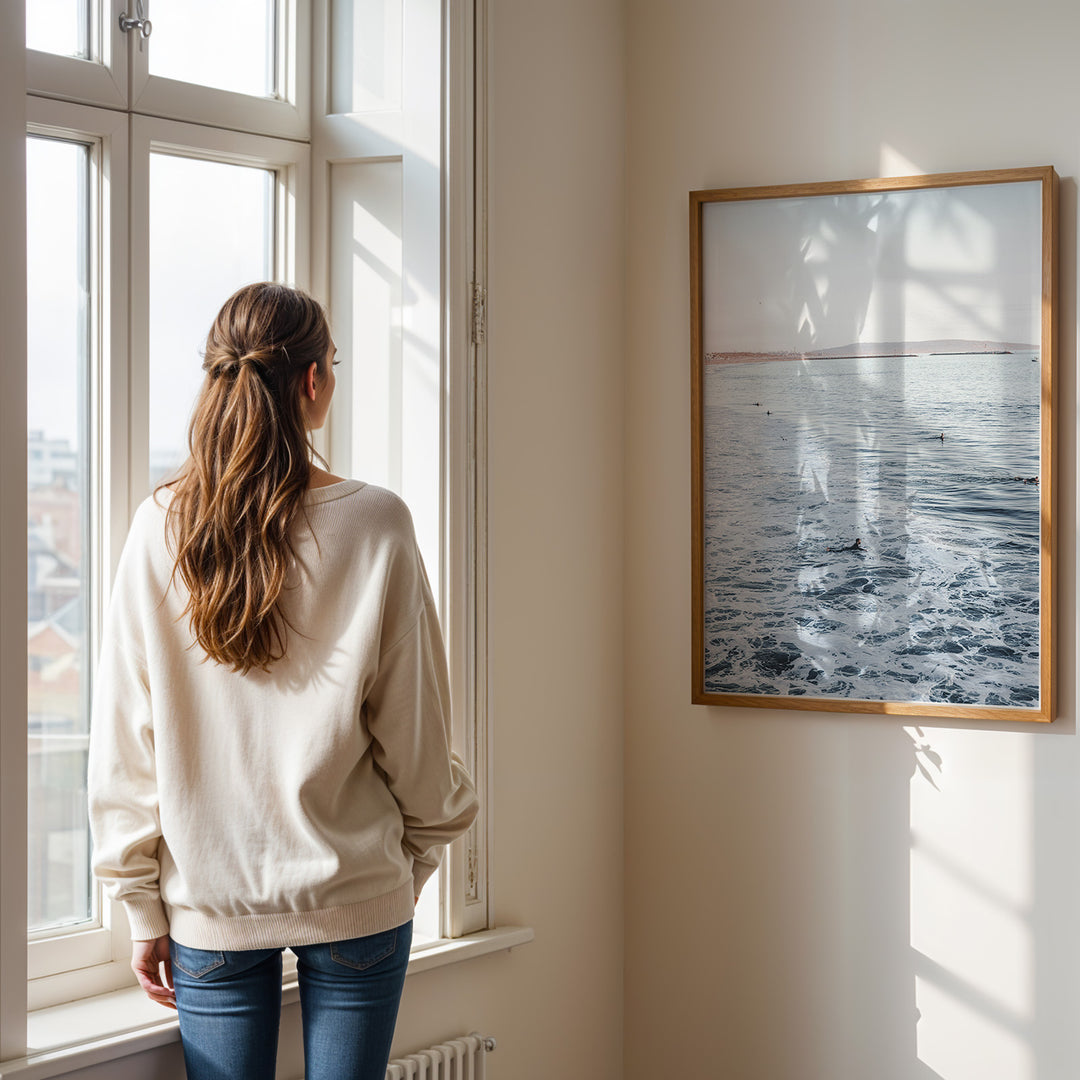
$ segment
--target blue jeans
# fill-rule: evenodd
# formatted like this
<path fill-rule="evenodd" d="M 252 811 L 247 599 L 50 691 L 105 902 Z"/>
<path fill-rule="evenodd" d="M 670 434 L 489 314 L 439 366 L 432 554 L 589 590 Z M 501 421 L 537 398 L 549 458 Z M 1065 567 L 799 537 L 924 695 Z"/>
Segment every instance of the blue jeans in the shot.
<path fill-rule="evenodd" d="M 397 1013 L 405 979 L 412 934 L 412 921 L 389 931 L 333 943 L 295 947 L 302 1016 L 306 1080 L 384 1080 Z M 171 942 L 170 951 L 182 1043 L 188 1080 L 274 1080 L 281 1005 L 282 949 L 211 951 L 195 949 Z"/>

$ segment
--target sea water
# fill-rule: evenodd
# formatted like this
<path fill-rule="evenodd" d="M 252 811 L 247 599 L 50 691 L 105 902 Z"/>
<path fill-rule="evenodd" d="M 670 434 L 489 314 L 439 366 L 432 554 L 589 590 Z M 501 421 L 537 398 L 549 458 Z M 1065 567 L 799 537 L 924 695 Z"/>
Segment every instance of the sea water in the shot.
<path fill-rule="evenodd" d="M 705 688 L 707 692 L 1036 707 L 1039 698 L 1040 498 L 1040 364 L 1035 353 L 808 360 L 706 365 L 703 386 Z"/>

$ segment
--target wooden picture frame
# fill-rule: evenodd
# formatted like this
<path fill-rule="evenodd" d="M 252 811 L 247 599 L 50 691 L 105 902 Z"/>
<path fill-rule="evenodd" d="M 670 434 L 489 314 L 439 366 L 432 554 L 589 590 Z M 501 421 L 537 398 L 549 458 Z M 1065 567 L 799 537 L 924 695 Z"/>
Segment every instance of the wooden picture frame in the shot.
<path fill-rule="evenodd" d="M 699 704 L 1011 721 L 1054 720 L 1054 556 L 1057 174 L 1050 167 L 690 192 L 693 702 Z"/>

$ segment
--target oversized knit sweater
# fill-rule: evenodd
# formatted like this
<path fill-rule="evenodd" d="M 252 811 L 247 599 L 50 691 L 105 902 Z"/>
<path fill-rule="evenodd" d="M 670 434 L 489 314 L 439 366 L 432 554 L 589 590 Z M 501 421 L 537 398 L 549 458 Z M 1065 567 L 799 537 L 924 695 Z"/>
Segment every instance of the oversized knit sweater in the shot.
<path fill-rule="evenodd" d="M 343 940 L 389 929 L 411 919 L 414 897 L 437 866 L 443 846 L 466 830 L 477 812 L 476 796 L 461 762 L 450 750 L 450 708 L 445 656 L 438 620 L 408 511 L 396 495 L 348 479 L 304 494 L 309 526 L 300 514 L 292 536 L 296 556 L 278 605 L 291 623 L 285 659 L 243 675 L 210 659 L 195 641 L 183 612 L 188 597 L 178 572 L 170 586 L 176 544 L 167 536 L 165 510 L 172 492 L 164 488 L 139 506 L 120 559 L 105 625 L 92 709 L 89 784 L 94 873 L 125 908 L 135 941 L 169 934 L 181 944 L 203 949 L 255 949 Z"/>

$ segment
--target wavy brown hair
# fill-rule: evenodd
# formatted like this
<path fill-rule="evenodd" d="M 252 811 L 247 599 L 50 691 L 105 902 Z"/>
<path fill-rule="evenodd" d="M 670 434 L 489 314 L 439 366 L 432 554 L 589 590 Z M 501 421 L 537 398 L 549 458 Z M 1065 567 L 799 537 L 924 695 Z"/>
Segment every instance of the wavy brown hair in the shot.
<path fill-rule="evenodd" d="M 307 370 L 314 361 L 319 381 L 327 377 L 331 336 L 322 306 L 304 292 L 277 283 L 259 283 L 243 287 L 226 301 L 208 333 L 203 365 L 206 376 L 194 407 L 188 435 L 189 457 L 176 480 L 167 483 L 175 490 L 167 514 L 176 546 L 173 580 L 178 572 L 190 595 L 184 611 L 196 641 L 210 658 L 245 675 L 253 668 L 266 670 L 286 653 L 288 622 L 277 605 L 293 555 L 290 532 L 296 518 L 305 513 L 303 499 L 310 480 L 312 455 L 320 458 L 312 445 L 303 410 L 301 388 Z"/>

